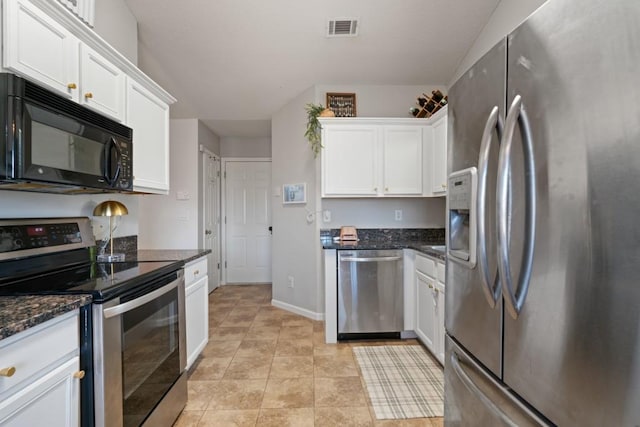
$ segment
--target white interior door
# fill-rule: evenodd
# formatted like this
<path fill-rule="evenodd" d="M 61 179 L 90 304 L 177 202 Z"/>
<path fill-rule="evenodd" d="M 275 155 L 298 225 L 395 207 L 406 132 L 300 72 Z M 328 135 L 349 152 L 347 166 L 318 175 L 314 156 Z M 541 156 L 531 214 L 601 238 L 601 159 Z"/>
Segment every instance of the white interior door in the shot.
<path fill-rule="evenodd" d="M 221 259 L 220 246 L 220 220 L 221 216 L 220 203 L 220 159 L 214 155 L 206 151 L 203 153 L 204 171 L 204 192 L 203 196 L 204 204 L 204 248 L 212 250 L 208 257 L 208 292 L 212 292 L 220 284 L 220 263 Z"/>
<path fill-rule="evenodd" d="M 225 241 L 226 279 L 226 283 L 267 283 L 271 282 L 271 213 L 270 195 L 271 179 L 271 161 L 228 161 L 225 167 L 226 176 L 225 183 L 226 237 Z"/>

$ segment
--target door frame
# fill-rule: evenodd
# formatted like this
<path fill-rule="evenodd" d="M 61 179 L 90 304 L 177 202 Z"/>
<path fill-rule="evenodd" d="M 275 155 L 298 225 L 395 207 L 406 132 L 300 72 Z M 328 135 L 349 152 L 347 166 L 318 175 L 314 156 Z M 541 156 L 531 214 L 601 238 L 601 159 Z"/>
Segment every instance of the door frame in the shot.
<path fill-rule="evenodd" d="M 206 166 L 206 156 L 210 156 L 214 158 L 214 161 L 220 161 L 220 176 L 218 177 L 217 194 L 219 200 L 217 204 L 218 208 L 218 212 L 217 213 L 220 219 L 217 225 L 218 239 L 218 260 L 216 261 L 220 263 L 218 282 L 216 288 L 222 285 L 222 261 L 221 224 L 222 212 L 221 201 L 222 179 L 222 166 L 221 157 L 200 144 L 199 149 L 201 155 L 202 181 L 202 185 L 200 197 L 202 202 L 206 200 L 207 183 Z M 204 234 L 206 226 L 205 204 L 202 203 L 201 218 L 199 230 L 199 242 L 202 242 L 201 246 L 204 250 L 205 244 L 205 239 Z M 206 293 L 210 293 L 208 289 Z"/>
<path fill-rule="evenodd" d="M 227 163 L 238 162 L 268 162 L 272 164 L 272 157 L 222 157 L 221 160 L 221 233 L 221 281 L 220 285 L 222 286 L 226 285 L 226 265 L 227 261 L 226 256 L 226 219 L 227 215 L 226 196 L 226 167 Z"/>

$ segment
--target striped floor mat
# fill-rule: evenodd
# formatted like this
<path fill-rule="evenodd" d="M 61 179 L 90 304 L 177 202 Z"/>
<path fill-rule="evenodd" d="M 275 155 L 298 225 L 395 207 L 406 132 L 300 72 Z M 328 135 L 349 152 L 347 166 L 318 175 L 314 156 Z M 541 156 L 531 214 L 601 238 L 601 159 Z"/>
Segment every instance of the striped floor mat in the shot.
<path fill-rule="evenodd" d="M 442 367 L 429 356 L 424 348 L 418 345 L 399 345 L 395 346 L 360 346 L 352 348 L 362 372 L 377 419 L 397 419 L 431 417 L 442 417 L 444 412 L 443 408 L 444 384 Z"/>

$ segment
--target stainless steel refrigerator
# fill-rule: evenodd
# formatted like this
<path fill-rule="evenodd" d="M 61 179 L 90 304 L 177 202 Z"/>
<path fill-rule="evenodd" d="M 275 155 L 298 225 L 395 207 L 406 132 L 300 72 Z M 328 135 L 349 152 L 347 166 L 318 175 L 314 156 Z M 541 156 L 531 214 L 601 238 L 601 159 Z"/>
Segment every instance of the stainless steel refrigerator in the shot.
<path fill-rule="evenodd" d="M 640 0 L 550 0 L 460 77 L 449 92 L 449 164 L 447 289 L 446 300 L 445 426 L 539 425 L 580 426 L 640 426 Z"/>

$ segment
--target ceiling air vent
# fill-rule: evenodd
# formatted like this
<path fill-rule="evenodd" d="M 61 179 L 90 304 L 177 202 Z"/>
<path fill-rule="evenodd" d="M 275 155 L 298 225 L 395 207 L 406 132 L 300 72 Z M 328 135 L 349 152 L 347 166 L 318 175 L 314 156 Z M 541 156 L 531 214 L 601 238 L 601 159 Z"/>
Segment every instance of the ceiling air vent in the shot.
<path fill-rule="evenodd" d="M 358 18 L 335 18 L 328 20 L 327 29 L 327 37 L 353 37 L 357 36 L 358 30 Z"/>

